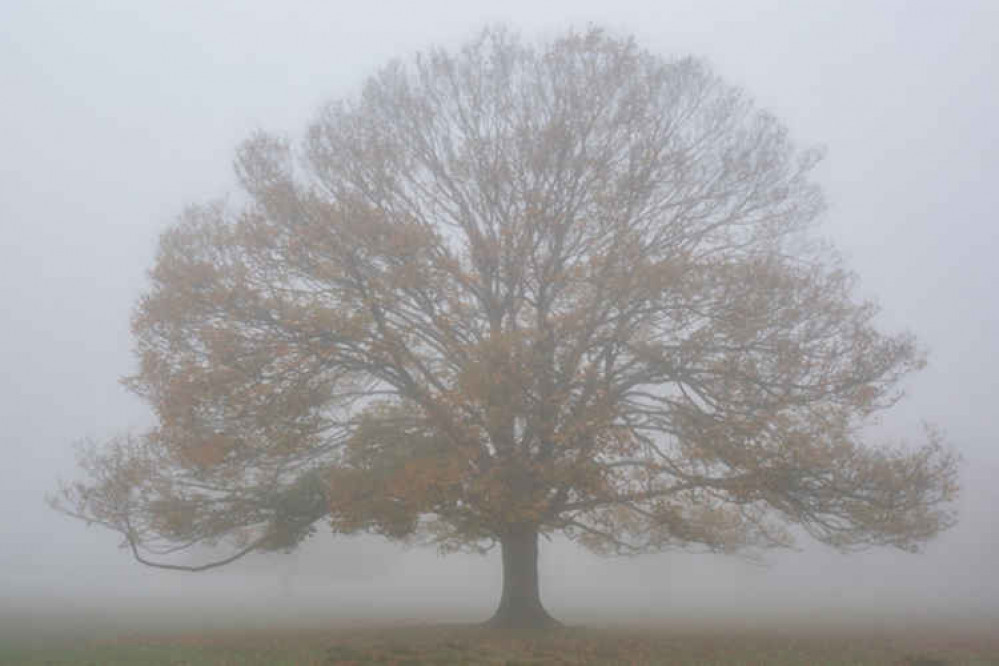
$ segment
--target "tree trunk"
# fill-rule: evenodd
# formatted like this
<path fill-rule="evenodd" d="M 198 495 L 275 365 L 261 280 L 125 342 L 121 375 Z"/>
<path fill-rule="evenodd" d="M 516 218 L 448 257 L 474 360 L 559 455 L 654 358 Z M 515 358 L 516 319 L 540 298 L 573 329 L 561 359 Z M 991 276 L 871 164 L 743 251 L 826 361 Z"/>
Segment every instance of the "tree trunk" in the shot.
<path fill-rule="evenodd" d="M 558 622 L 547 613 L 540 601 L 538 569 L 538 532 L 533 528 L 523 528 L 510 531 L 501 537 L 503 576 L 502 596 L 496 612 L 486 624 L 490 627 L 504 629 L 540 629 L 558 626 Z"/>

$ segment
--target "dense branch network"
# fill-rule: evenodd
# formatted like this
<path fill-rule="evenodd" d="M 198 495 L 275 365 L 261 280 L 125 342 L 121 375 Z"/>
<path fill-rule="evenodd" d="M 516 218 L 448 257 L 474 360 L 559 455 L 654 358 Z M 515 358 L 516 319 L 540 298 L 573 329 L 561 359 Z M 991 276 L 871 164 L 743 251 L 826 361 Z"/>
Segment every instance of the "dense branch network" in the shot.
<path fill-rule="evenodd" d="M 595 29 L 534 49 L 504 30 L 488 30 L 458 53 L 430 51 L 409 64 L 394 63 L 369 80 L 358 99 L 323 108 L 300 145 L 262 133 L 244 143 L 235 161 L 246 204 L 194 206 L 163 236 L 150 287 L 132 322 L 141 368 L 127 384 L 154 407 L 159 424 L 151 433 L 118 439 L 84 456 L 90 481 L 65 488 L 63 508 L 121 531 L 138 558 L 140 546 L 163 556 L 199 543 L 230 539 L 240 553 L 294 546 L 325 518 L 339 532 L 369 530 L 395 538 L 426 538 L 446 549 L 484 546 L 517 526 L 567 533 L 600 552 L 634 553 L 693 546 L 722 551 L 790 544 L 789 523 L 841 549 L 880 543 L 911 549 L 951 523 L 956 463 L 933 432 L 919 449 L 873 447 L 863 440 L 863 426 L 898 398 L 898 381 L 924 361 L 910 336 L 886 336 L 874 329 L 875 306 L 853 300 L 853 277 L 810 232 L 823 200 L 808 176 L 820 155 L 795 149 L 782 125 L 693 59 L 665 60 Z"/>

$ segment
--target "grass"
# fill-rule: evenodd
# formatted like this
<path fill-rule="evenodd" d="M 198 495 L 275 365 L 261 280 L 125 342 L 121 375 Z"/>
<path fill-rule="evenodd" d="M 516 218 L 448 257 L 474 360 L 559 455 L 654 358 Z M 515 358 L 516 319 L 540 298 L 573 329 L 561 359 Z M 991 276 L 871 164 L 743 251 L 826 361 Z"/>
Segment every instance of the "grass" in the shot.
<path fill-rule="evenodd" d="M 491 632 L 474 626 L 389 624 L 319 629 L 218 630 L 167 634 L 133 634 L 101 639 L 46 640 L 43 644 L 21 644 L 10 638 L 0 645 L 0 664 L 88 666 L 238 666 L 315 665 L 319 666 L 491 664 L 501 666 L 604 664 L 730 666 L 869 666 L 999 666 L 999 632 L 995 626 L 947 626 L 900 629 L 784 627 L 750 629 L 710 625 L 692 627 L 665 626 L 569 627 L 541 634 Z"/>

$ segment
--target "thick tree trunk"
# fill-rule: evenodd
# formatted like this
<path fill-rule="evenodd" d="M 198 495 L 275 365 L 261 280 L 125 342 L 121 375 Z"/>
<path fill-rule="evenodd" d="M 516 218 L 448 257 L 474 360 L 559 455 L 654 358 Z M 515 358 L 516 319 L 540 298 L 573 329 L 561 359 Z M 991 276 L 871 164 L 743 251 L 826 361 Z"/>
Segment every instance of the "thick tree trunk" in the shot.
<path fill-rule="evenodd" d="M 532 528 L 522 528 L 510 531 L 501 537 L 503 576 L 502 596 L 496 612 L 486 624 L 490 627 L 504 629 L 541 629 L 560 625 L 547 612 L 540 601 L 538 569 L 538 532 Z"/>

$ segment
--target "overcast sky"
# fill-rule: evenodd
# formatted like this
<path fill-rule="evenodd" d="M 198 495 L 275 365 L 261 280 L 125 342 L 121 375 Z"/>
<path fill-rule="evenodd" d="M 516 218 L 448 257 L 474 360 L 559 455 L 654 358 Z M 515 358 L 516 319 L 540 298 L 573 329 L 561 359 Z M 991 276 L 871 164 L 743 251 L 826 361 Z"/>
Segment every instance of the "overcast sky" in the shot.
<path fill-rule="evenodd" d="M 930 351 L 930 367 L 906 385 L 910 397 L 880 427 L 887 436 L 917 436 L 922 419 L 939 425 L 965 457 L 962 524 L 917 556 L 881 551 L 848 558 L 805 544 L 805 552 L 775 555 L 766 569 L 729 559 L 671 555 L 625 560 L 599 560 L 564 543 L 542 544 L 543 595 L 555 614 L 601 605 L 614 611 L 709 612 L 767 600 L 797 610 L 925 608 L 945 613 L 999 611 L 999 447 L 996 440 L 999 387 L 999 121 L 999 2 L 719 2 L 658 0 L 453 2 L 75 1 L 7 0 L 0 2 L 0 555 L 0 607 L 57 598 L 84 605 L 134 602 L 313 605 L 356 615 L 435 604 L 464 606 L 488 616 L 499 584 L 498 558 L 438 557 L 431 551 L 404 551 L 378 541 L 319 537 L 296 555 L 260 557 L 221 574 L 183 575 L 145 570 L 116 547 L 116 537 L 62 518 L 44 505 L 44 495 L 73 473 L 72 441 L 147 423 L 146 408 L 117 384 L 133 367 L 127 323 L 160 234 L 184 205 L 232 191 L 231 157 L 238 142 L 257 127 L 296 136 L 322 101 L 354 94 L 365 77 L 386 61 L 434 44 L 456 45 L 487 23 L 500 21 L 539 39 L 591 21 L 637 37 L 643 46 L 665 55 L 698 54 L 786 122 L 801 145 L 824 145 L 829 154 L 817 173 L 832 205 L 822 227 L 861 276 L 861 293 L 882 303 L 884 329 L 913 331 Z"/>

